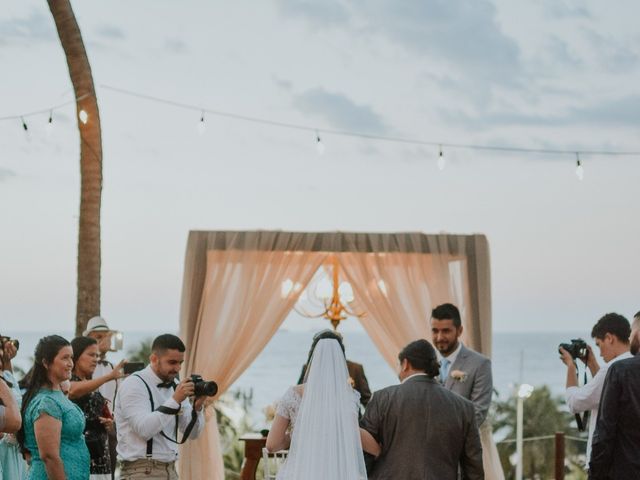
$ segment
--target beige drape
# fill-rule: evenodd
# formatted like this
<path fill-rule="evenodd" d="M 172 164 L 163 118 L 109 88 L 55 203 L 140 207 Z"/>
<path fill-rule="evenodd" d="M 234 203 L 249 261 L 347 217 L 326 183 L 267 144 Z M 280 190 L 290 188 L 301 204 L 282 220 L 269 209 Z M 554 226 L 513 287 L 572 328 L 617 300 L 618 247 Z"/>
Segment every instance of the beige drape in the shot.
<path fill-rule="evenodd" d="M 474 315 L 469 292 L 469 275 L 466 257 L 450 253 L 446 244 L 434 240 L 430 253 L 341 253 L 337 255 L 345 277 L 351 284 L 358 304 L 357 311 L 364 311 L 368 314 L 359 321 L 392 369 L 396 369 L 397 355 L 406 344 L 421 337 L 430 340 L 429 320 L 431 311 L 435 306 L 447 302 L 453 303 L 460 308 L 464 329 L 463 342 L 475 350 L 482 350 L 481 332 L 473 321 Z M 486 422 L 480 429 L 486 480 L 505 480 L 496 447 L 491 434 L 490 424 Z"/>
<path fill-rule="evenodd" d="M 399 349 L 411 340 L 429 337 L 427 323 L 432 306 L 445 301 L 452 301 L 461 307 L 465 329 L 464 343 L 486 355 L 491 356 L 491 306 L 488 244 L 484 235 L 426 235 L 418 233 L 379 234 L 359 233 L 304 233 L 273 231 L 251 232 L 190 232 L 186 255 L 181 308 L 181 335 L 187 346 L 184 373 L 198 373 L 219 383 L 222 394 L 252 362 L 272 337 L 317 269 L 330 254 L 336 255 L 361 307 L 369 313 L 363 325 L 387 361 L 394 366 Z M 222 480 L 224 476 L 215 415 L 209 415 L 206 427 L 200 438 L 180 447 L 180 475 L 184 480 L 206 478 Z M 289 291 L 282 292 L 283 282 L 288 280 Z M 492 480 L 504 477 L 486 475 Z"/>
<path fill-rule="evenodd" d="M 367 316 L 361 320 L 362 325 L 389 364 L 395 369 L 398 353 L 407 343 L 420 338 L 430 338 L 428 322 L 432 308 L 440 303 L 451 302 L 457 305 L 465 305 L 466 289 L 450 272 L 448 255 L 404 253 L 341 253 L 338 257 L 346 277 L 351 284 L 360 310 L 367 311 Z"/>
<path fill-rule="evenodd" d="M 215 250 L 207 252 L 206 273 L 200 308 L 190 344 L 185 373 L 198 373 L 218 383 L 220 393 L 224 392 L 254 360 L 275 333 L 295 303 L 299 295 L 321 264 L 326 254 L 308 251 Z M 222 458 L 215 415 L 208 409 L 206 427 L 196 442 L 188 442 L 181 447 L 179 469 L 181 479 L 224 479 Z M 283 292 L 284 282 L 292 287 Z"/>

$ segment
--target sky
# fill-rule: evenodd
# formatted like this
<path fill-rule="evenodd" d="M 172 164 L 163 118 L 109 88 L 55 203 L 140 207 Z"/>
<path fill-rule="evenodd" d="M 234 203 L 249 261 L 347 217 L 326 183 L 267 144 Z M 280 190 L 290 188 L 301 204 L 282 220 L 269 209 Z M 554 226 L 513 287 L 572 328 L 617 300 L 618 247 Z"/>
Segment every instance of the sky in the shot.
<path fill-rule="evenodd" d="M 584 181 L 575 176 L 575 157 L 445 149 L 446 168 L 437 169 L 438 148 L 322 134 L 325 154 L 317 155 L 314 132 L 278 128 L 207 115 L 204 135 L 196 131 L 200 113 L 118 94 L 110 86 L 214 110 L 296 124 L 436 142 L 551 149 L 640 151 L 640 5 L 632 0 L 615 2 L 555 0 L 518 1 L 508 0 L 305 1 L 269 0 L 257 2 L 115 0 L 73 2 L 93 71 L 103 128 L 102 313 L 114 329 L 177 331 L 184 256 L 188 230 L 265 229 L 486 234 L 490 242 L 495 331 L 586 331 L 608 310 L 631 316 L 639 310 L 640 156 L 618 157 L 583 155 Z M 0 121 L 0 328 L 4 331 L 71 329 L 74 322 L 79 185 L 79 139 L 72 105 L 53 112 L 53 132 L 44 132 L 48 114 L 25 118 L 30 128 L 26 135 L 19 120 Z M 40 110 L 73 99 L 67 67 L 46 1 L 5 2 L 0 13 L 0 117 Z M 286 328 L 308 329 L 311 321 L 291 317 Z"/>

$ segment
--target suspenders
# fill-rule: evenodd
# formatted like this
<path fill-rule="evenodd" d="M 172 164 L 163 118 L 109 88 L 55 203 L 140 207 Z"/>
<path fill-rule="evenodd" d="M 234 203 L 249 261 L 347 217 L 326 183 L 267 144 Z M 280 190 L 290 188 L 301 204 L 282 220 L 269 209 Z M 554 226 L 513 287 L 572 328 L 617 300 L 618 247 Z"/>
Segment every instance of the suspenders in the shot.
<path fill-rule="evenodd" d="M 139 375 L 134 373 L 133 375 L 141 380 L 147 390 L 152 411 L 158 411 L 165 414 L 171 415 L 175 415 L 175 441 L 169 437 L 162 431 L 159 433 L 166 439 L 177 444 L 183 444 L 188 438 L 197 420 L 197 412 L 193 408 L 192 413 L 192 417 L 190 422 L 187 426 L 181 441 L 177 441 L 179 421 L 178 418 L 178 414 L 181 408 L 174 409 L 161 405 L 156 410 L 151 390 L 147 382 Z M 151 461 L 153 449 L 153 438 L 151 438 L 147 441 L 146 450 L 146 458 Z"/>

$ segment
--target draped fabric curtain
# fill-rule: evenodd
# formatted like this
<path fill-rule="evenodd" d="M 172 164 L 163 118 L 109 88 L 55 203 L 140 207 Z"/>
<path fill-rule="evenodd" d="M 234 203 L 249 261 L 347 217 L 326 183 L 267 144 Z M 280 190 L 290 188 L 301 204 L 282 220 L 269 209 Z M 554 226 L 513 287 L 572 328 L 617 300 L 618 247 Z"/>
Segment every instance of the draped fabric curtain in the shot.
<path fill-rule="evenodd" d="M 219 386 L 219 394 L 224 393 L 240 375 L 255 359 L 275 333 L 294 305 L 298 297 L 326 256 L 326 253 L 305 251 L 212 250 L 207 252 L 206 273 L 198 315 L 192 333 L 192 342 L 188 344 L 189 352 L 184 373 L 200 373 L 204 378 L 215 380 Z M 223 480 L 224 472 L 215 412 L 208 408 L 206 425 L 198 440 L 181 445 L 179 468 L 180 477 L 187 479 L 209 478 Z"/>
<path fill-rule="evenodd" d="M 433 306 L 446 301 L 455 302 L 448 284 L 448 271 L 432 255 L 422 254 L 382 253 L 341 253 L 338 257 L 343 272 L 353 288 L 358 311 L 363 310 L 367 315 L 360 320 L 363 327 L 390 366 L 395 369 L 398 353 L 408 342 L 421 338 L 429 338 L 428 320 Z"/>
<path fill-rule="evenodd" d="M 450 301 L 460 307 L 465 329 L 464 343 L 486 355 L 491 356 L 491 307 L 488 245 L 484 235 L 455 235 L 332 233 L 259 232 L 190 232 L 187 248 L 182 296 L 180 333 L 187 346 L 184 373 L 198 373 L 217 382 L 223 394 L 253 361 L 275 333 L 316 271 L 331 254 L 337 257 L 343 275 L 351 284 L 358 304 L 354 310 L 368 312 L 361 323 L 389 364 L 394 368 L 399 350 L 409 342 L 418 338 L 430 338 L 428 323 L 432 306 Z M 224 474 L 215 413 L 208 407 L 206 428 L 197 441 L 190 441 L 181 447 L 179 468 L 181 479 L 209 478 L 223 480 Z M 495 465 L 495 472 L 486 471 L 487 480 L 503 480 L 489 428 L 482 435 L 486 466 Z"/>

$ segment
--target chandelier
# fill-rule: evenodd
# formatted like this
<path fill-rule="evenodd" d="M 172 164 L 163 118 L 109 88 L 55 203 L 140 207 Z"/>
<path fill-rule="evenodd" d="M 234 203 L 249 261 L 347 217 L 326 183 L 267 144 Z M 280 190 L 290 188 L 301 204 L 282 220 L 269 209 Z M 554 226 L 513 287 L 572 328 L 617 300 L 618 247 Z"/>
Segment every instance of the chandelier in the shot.
<path fill-rule="evenodd" d="M 324 318 L 330 321 L 334 329 L 337 330 L 339 323 L 350 317 L 363 318 L 366 314 L 365 312 L 359 313 L 353 310 L 349 305 L 354 299 L 353 291 L 350 284 L 346 282 L 339 283 L 339 264 L 336 257 L 332 257 L 331 262 L 331 279 L 325 274 L 311 282 L 306 289 L 306 296 L 310 303 L 315 304 L 324 310 L 318 313 L 312 313 L 303 306 L 299 300 L 294 309 L 299 314 L 307 318 Z"/>

